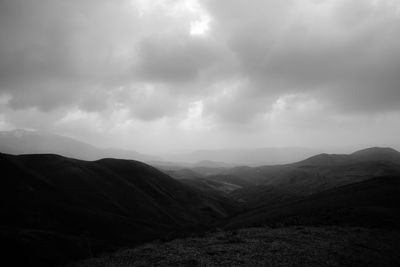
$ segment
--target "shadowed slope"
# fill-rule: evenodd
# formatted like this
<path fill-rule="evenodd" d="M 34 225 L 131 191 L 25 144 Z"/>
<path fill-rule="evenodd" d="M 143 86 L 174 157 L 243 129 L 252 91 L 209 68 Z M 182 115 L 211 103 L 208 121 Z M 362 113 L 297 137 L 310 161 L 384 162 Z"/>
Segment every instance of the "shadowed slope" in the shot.
<path fill-rule="evenodd" d="M 239 202 L 243 203 L 244 208 L 248 209 L 252 209 L 261 206 L 265 206 L 280 203 L 287 200 L 292 199 L 296 199 L 298 196 L 290 193 L 290 192 L 271 186 L 261 185 L 256 186 L 251 186 L 238 189 L 230 192 L 229 196 Z"/>
<path fill-rule="evenodd" d="M 152 167 L 135 161 L 107 159 L 91 162 L 72 159 L 54 155 L 27 155 L 15 156 L 0 154 L 0 165 L 3 172 L 0 192 L 2 197 L 1 203 L 2 213 L 6 219 L 2 221 L 3 229 L 13 229 L 18 232 L 12 237 L 10 231 L 6 231 L 6 238 L 16 238 L 20 246 L 24 247 L 25 240 L 29 240 L 29 248 L 35 247 L 35 242 L 39 243 L 38 251 L 30 251 L 30 255 L 43 265 L 82 256 L 89 251 L 87 246 L 82 249 L 78 243 L 88 239 L 95 244 L 99 240 L 109 240 L 108 244 L 119 243 L 139 243 L 164 236 L 169 233 L 191 227 L 203 227 L 236 211 L 235 203 L 226 199 L 220 199 L 184 185 Z M 71 239 L 77 238 L 79 242 L 75 244 L 75 249 L 57 251 L 65 255 L 54 258 L 47 249 L 62 243 L 58 241 L 52 245 L 52 241 L 58 239 L 66 236 Z M 51 238 L 46 238 L 40 233 L 46 232 Z M 46 248 L 39 248 L 47 242 Z"/>
<path fill-rule="evenodd" d="M 279 224 L 344 225 L 355 225 L 379 227 L 400 228 L 400 176 L 385 176 L 339 187 L 328 190 L 305 197 L 273 205 L 268 205 L 254 209 L 239 215 L 231 219 L 227 225 L 228 228 L 268 224 L 274 225 Z"/>

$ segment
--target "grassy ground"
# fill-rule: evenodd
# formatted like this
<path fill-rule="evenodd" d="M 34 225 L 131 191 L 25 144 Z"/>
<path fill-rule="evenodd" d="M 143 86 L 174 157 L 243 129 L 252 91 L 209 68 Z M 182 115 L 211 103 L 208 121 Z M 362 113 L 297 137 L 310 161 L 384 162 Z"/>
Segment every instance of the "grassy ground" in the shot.
<path fill-rule="evenodd" d="M 400 266 L 400 233 L 386 230 L 346 227 L 298 227 L 276 228 L 260 227 L 227 232 L 219 231 L 207 234 L 194 236 L 183 239 L 177 239 L 166 243 L 154 242 L 136 248 L 123 251 L 110 255 L 91 259 L 70 265 L 75 267 L 94 266 Z"/>

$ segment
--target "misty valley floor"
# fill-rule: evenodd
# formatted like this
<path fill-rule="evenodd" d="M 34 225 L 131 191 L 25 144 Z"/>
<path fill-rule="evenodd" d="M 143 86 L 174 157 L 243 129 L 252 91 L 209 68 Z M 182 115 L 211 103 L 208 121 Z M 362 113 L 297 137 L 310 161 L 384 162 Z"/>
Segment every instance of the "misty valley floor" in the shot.
<path fill-rule="evenodd" d="M 101 257 L 91 259 L 68 265 L 70 267 L 109 266 L 400 266 L 400 233 L 394 231 L 353 227 L 307 227 L 295 226 L 275 229 L 267 227 L 251 228 L 232 231 L 221 231 L 179 239 L 164 243 L 160 241 L 146 244 L 136 248 L 127 250 Z"/>

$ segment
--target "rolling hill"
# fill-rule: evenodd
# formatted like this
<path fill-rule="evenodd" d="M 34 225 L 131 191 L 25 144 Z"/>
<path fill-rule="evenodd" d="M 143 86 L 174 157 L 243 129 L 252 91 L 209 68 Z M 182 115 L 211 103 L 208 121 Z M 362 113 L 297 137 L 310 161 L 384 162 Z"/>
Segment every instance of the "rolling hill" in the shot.
<path fill-rule="evenodd" d="M 135 244 L 181 232 L 203 228 L 238 211 L 236 203 L 224 197 L 208 194 L 185 185 L 152 167 L 140 162 L 129 160 L 105 159 L 94 161 L 85 161 L 49 154 L 27 155 L 14 156 L 0 153 L 0 164 L 2 172 L 0 192 L 1 198 L 2 226 L 1 236 L 3 241 L 18 247 L 24 259 L 42 266 L 65 262 L 75 258 L 84 257 L 101 250 L 123 244 Z"/>
<path fill-rule="evenodd" d="M 95 266 L 123 266 L 148 265 L 167 266 L 171 265 L 184 266 L 232 266 L 389 266 L 398 266 L 400 262 L 398 251 L 399 247 L 400 213 L 400 176 L 383 176 L 331 189 L 305 197 L 298 197 L 270 205 L 262 206 L 230 218 L 215 231 L 193 235 L 167 242 L 154 242 L 135 248 L 122 251 L 118 253 L 90 259 L 70 265 L 72 267 Z"/>
<path fill-rule="evenodd" d="M 6 247 L 6 255 L 16 260 L 17 265 L 29 265 L 51 266 L 68 262 L 75 259 L 92 257 L 101 252 L 126 247 L 133 247 L 155 239 L 168 240 L 181 236 L 185 237 L 219 227 L 226 230 L 257 226 L 281 227 L 292 226 L 336 226 L 345 227 L 384 228 L 393 231 L 400 231 L 400 153 L 390 148 L 371 148 L 348 154 L 320 154 L 292 164 L 254 167 L 245 166 L 232 168 L 220 167 L 169 168 L 162 171 L 138 161 L 107 158 L 91 161 L 80 160 L 52 154 L 18 155 L 0 154 L 0 166 L 2 170 L 0 193 L 2 220 L 0 230 L 0 240 Z M 251 245 L 252 237 L 242 242 L 233 237 L 232 242 Z M 229 232 L 222 232 L 230 241 Z M 212 261 L 219 262 L 217 258 L 212 257 Z"/>
<path fill-rule="evenodd" d="M 313 156 L 302 161 L 296 163 L 293 165 L 302 166 L 321 166 L 344 165 L 354 163 L 364 162 L 379 161 L 384 161 L 391 162 L 396 164 L 400 164 L 400 153 L 394 149 L 385 147 L 373 147 L 357 151 L 351 154 L 327 154 L 325 153 Z"/>
<path fill-rule="evenodd" d="M 233 175 L 256 185 L 265 185 L 277 187 L 282 190 L 285 190 L 294 194 L 307 195 L 343 185 L 358 182 L 379 176 L 400 174 L 400 153 L 395 150 L 388 148 L 370 148 L 347 155 L 336 155 L 322 154 L 314 156 L 302 161 L 291 164 L 254 167 L 238 167 L 224 170 L 223 174 Z"/>
<path fill-rule="evenodd" d="M 337 225 L 373 227 L 379 227 L 395 229 L 400 229 L 400 176 L 384 176 L 370 179 L 360 182 L 337 187 L 304 197 L 298 197 L 270 205 L 264 205 L 241 214 L 229 220 L 226 226 L 228 228 L 238 228 L 259 225 Z"/>
<path fill-rule="evenodd" d="M 211 181 L 228 183 L 241 186 L 235 190 L 228 192 L 230 197 L 242 203 L 246 209 L 251 209 L 256 207 L 278 203 L 285 200 L 295 198 L 301 196 L 306 196 L 332 188 L 362 181 L 375 177 L 387 175 L 400 175 L 400 153 L 393 149 L 389 148 L 380 148 L 374 147 L 354 152 L 351 154 L 322 154 L 316 155 L 301 161 L 290 164 L 254 167 L 243 166 L 231 168 L 209 168 L 203 169 L 195 168 L 177 169 L 170 172 L 172 176 L 181 179 L 186 179 L 187 183 L 199 189 L 205 190 L 218 189 L 217 187 L 210 188 L 210 183 L 205 183 L 205 179 Z"/>

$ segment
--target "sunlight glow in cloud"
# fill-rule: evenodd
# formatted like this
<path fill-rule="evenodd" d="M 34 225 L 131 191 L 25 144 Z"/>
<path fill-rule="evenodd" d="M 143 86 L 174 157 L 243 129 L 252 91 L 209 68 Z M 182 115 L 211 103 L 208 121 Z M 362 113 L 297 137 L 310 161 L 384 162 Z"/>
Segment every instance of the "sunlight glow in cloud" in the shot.
<path fill-rule="evenodd" d="M 208 30 L 209 32 L 210 27 L 209 25 L 211 21 L 210 17 L 206 15 L 202 15 L 199 20 L 194 21 L 190 23 L 190 34 L 193 35 L 203 35 L 207 33 Z"/>
<path fill-rule="evenodd" d="M 193 130 L 200 129 L 204 127 L 203 123 L 204 123 L 202 116 L 203 112 L 203 103 L 201 100 L 197 101 L 191 102 L 188 109 L 186 119 L 182 120 L 180 124 L 183 129 L 188 130 Z"/>

